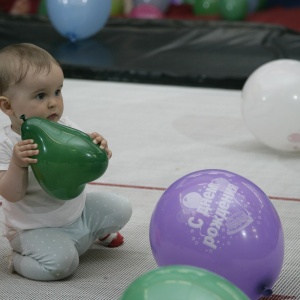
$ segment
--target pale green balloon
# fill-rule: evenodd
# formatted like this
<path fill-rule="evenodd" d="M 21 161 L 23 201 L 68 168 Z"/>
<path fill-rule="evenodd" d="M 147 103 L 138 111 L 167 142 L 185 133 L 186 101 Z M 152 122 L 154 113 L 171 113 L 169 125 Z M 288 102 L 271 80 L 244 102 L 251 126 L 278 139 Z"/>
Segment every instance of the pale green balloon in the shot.
<path fill-rule="evenodd" d="M 130 284 L 121 297 L 120 300 L 195 300 L 250 300 L 241 290 L 227 280 L 209 271 L 200 268 L 180 265 L 174 266 L 165 266 L 148 272 L 138 278 Z"/>
<path fill-rule="evenodd" d="M 207 15 L 205 16 L 214 15 L 218 15 L 219 13 L 219 9 L 220 3 L 219 5 L 219 0 L 195 0 L 194 3 L 193 8 L 194 14 L 199 15 Z"/>
<path fill-rule="evenodd" d="M 246 0 L 220 0 L 220 13 L 223 19 L 231 21 L 236 21 L 243 20 L 247 16 L 248 8 L 248 1 Z"/>

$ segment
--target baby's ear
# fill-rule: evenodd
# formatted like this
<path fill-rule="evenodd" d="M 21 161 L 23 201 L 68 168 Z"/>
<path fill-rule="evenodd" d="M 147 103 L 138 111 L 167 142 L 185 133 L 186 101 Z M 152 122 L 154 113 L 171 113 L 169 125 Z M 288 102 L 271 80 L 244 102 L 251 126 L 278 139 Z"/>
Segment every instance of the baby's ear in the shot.
<path fill-rule="evenodd" d="M 0 107 L 1 111 L 5 113 L 7 116 L 8 114 L 8 116 L 13 114 L 13 112 L 12 107 L 8 98 L 4 96 L 0 96 Z"/>

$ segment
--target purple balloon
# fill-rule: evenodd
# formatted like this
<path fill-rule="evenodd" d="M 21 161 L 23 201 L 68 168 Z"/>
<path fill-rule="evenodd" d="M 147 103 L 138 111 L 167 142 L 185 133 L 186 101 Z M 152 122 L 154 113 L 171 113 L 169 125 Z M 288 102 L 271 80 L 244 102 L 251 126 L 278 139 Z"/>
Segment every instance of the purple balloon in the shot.
<path fill-rule="evenodd" d="M 152 216 L 150 224 L 150 243 L 153 254 L 158 266 L 177 265 L 189 265 L 203 268 L 222 276 L 233 283 L 252 299 L 256 300 L 261 296 L 269 296 L 272 292 L 272 288 L 281 271 L 284 255 L 284 237 L 280 219 L 273 205 L 265 193 L 252 182 L 234 173 L 223 170 L 202 170 L 187 175 L 174 182 L 164 193 L 157 204 Z"/>

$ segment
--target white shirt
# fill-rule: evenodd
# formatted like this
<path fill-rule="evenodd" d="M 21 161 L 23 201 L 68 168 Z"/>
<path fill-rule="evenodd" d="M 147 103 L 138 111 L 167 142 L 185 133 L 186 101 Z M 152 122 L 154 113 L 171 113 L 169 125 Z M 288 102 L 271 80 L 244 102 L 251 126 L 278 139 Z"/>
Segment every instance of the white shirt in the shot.
<path fill-rule="evenodd" d="M 4 235 L 9 240 L 11 239 L 24 230 L 48 227 L 63 227 L 71 224 L 81 216 L 85 203 L 86 194 L 84 190 L 79 196 L 71 200 L 63 201 L 52 197 L 43 190 L 36 179 L 30 166 L 28 169 L 28 188 L 25 197 L 21 200 L 17 202 L 9 202 L 2 197 L 2 205 L 5 218 L 4 223 Z M 7 170 L 12 156 L 14 145 L 21 140 L 21 136 L 14 132 L 10 125 L 0 129 L 0 171 Z M 66 117 L 62 117 L 58 123 L 74 128 L 79 129 L 73 122 Z"/>

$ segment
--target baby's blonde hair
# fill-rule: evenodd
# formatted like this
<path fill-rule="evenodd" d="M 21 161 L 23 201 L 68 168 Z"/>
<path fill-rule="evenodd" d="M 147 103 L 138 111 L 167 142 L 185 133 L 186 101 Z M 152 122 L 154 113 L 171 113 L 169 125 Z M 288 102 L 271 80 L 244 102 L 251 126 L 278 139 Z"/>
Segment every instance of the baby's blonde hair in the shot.
<path fill-rule="evenodd" d="M 22 43 L 18 44 L 15 44 L 5 47 L 0 50 L 0 97 L 11 87 L 21 82 L 26 75 L 29 69 L 33 67 L 35 74 L 40 74 L 38 73 L 45 70 L 50 73 L 52 63 L 59 65 L 59 63 L 45 50 L 35 45 L 27 43 Z"/>

